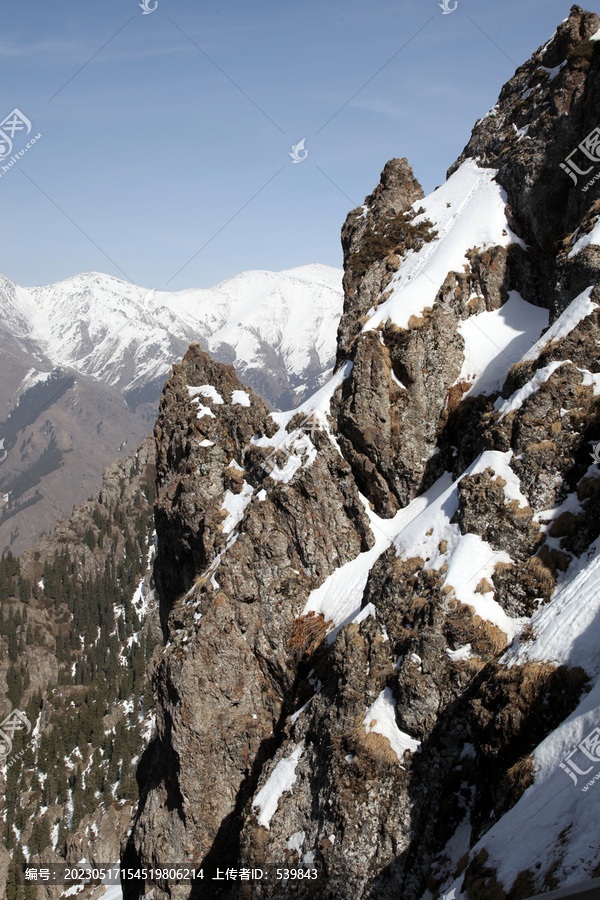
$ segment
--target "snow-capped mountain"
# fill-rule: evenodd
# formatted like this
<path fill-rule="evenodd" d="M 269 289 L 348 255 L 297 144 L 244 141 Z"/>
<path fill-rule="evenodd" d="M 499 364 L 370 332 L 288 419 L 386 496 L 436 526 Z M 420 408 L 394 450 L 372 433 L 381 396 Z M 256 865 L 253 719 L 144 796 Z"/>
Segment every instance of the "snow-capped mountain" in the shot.
<path fill-rule="evenodd" d="M 215 357 L 234 364 L 241 377 L 251 383 L 259 371 L 263 392 L 272 375 L 273 385 L 265 392 L 267 400 L 279 406 L 282 394 L 302 396 L 319 385 L 333 364 L 336 332 L 342 308 L 341 271 L 315 263 L 279 273 L 264 271 L 246 271 L 209 289 L 186 290 L 175 293 L 151 290 L 99 273 L 81 274 L 52 285 L 28 288 L 17 286 L 5 279 L 0 280 L 0 327 L 30 353 L 35 349 L 55 366 L 68 369 L 94 378 L 128 395 L 162 379 L 191 341 L 197 341 Z"/>
<path fill-rule="evenodd" d="M 337 327 L 342 310 L 341 271 L 315 263 L 279 273 L 263 271 L 244 272 L 210 289 L 188 290 L 176 293 L 153 291 L 98 273 L 81 274 L 52 285 L 25 288 L 0 277 L 0 406 L 6 410 L 0 431 L 0 548 L 18 551 L 96 490 L 103 467 L 120 453 L 126 454 L 152 429 L 162 385 L 172 365 L 184 354 L 190 342 L 197 342 L 221 361 L 233 365 L 244 382 L 258 391 L 273 408 L 290 406 L 305 398 L 326 379 L 334 364 Z"/>

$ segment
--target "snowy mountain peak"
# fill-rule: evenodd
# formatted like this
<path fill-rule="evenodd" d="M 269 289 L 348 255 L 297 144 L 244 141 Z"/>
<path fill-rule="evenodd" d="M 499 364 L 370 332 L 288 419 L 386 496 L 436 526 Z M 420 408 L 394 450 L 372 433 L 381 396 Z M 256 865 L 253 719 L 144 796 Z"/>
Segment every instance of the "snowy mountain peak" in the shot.
<path fill-rule="evenodd" d="M 30 288 L 18 287 L 4 277 L 0 283 L 2 302 L 1 322 L 4 329 L 30 350 L 33 346 L 53 365 L 71 369 L 99 380 L 126 393 L 159 380 L 192 340 L 199 341 L 218 357 L 233 363 L 250 384 L 258 371 L 262 370 L 261 387 L 269 401 L 277 405 L 282 399 L 301 398 L 318 384 L 333 364 L 336 330 L 342 305 L 341 272 L 316 263 L 282 272 L 247 271 L 208 289 L 192 289 L 171 293 L 144 288 L 95 271 L 76 275 L 55 284 Z"/>

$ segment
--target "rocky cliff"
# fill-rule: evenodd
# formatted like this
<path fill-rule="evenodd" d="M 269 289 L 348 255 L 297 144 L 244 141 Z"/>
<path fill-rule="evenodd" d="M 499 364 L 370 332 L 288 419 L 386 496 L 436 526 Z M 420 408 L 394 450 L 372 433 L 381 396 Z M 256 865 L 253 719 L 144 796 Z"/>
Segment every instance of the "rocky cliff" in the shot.
<path fill-rule="evenodd" d="M 559 764 L 593 726 L 600 666 L 594 627 L 600 613 L 596 553 L 600 531 L 600 477 L 592 449 L 600 439 L 599 287 L 600 239 L 598 187 L 588 183 L 600 166 L 595 127 L 600 115 L 600 18 L 575 6 L 550 41 L 516 71 L 437 191 L 425 198 L 405 158 L 388 162 L 374 191 L 343 227 L 345 305 L 339 327 L 336 373 L 321 390 L 292 413 L 270 413 L 260 398 L 239 383 L 234 373 L 193 344 L 166 384 L 156 427 L 158 548 L 155 568 L 165 646 L 154 671 L 158 734 L 139 765 L 139 810 L 122 858 L 129 865 L 193 861 L 207 869 L 264 865 L 315 867 L 318 881 L 156 884 L 155 897 L 302 897 L 431 900 L 454 888 L 458 900 L 513 900 L 600 873 L 600 853 L 586 825 L 600 801 L 576 791 Z M 126 898 L 138 896 L 139 888 L 126 885 Z"/>

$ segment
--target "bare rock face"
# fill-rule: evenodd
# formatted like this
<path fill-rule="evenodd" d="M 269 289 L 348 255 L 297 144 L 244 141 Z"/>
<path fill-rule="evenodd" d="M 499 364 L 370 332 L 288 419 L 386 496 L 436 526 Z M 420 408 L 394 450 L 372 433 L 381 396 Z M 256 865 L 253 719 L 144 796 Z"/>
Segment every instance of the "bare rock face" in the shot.
<path fill-rule="evenodd" d="M 155 430 L 157 446 L 157 482 L 159 497 L 156 513 L 157 528 L 164 534 L 167 543 L 161 543 L 155 567 L 155 576 L 161 597 L 174 597 L 188 590 L 198 575 L 227 543 L 219 528 L 224 516 L 215 502 L 224 495 L 223 470 L 240 456 L 240 449 L 258 432 L 264 432 L 269 412 L 259 397 L 250 408 L 229 403 L 211 403 L 210 398 L 198 393 L 192 397 L 187 385 L 213 385 L 216 379 L 230 401 L 233 390 L 242 388 L 231 365 L 227 367 L 214 362 L 194 344 L 165 387 Z M 222 405 L 217 419 L 213 410 Z M 161 562 L 166 558 L 168 562 L 165 567 Z M 170 610 L 163 610 L 164 617 Z"/>
<path fill-rule="evenodd" d="M 106 810 L 99 810 L 93 815 L 86 816 L 82 822 L 76 834 L 69 836 L 66 849 L 66 859 L 69 864 L 76 865 L 83 859 L 87 860 L 91 866 L 107 865 L 116 865 L 120 856 L 120 841 L 130 826 L 131 822 L 132 809 L 131 804 L 127 804 L 118 810 L 113 806 Z"/>
<path fill-rule="evenodd" d="M 454 519 L 459 525 L 463 534 L 477 534 L 494 548 L 503 549 L 515 560 L 525 559 L 533 554 L 541 540 L 539 523 L 533 521 L 533 511 L 529 506 L 521 507 L 516 499 L 507 503 L 504 489 L 506 482 L 499 476 L 494 477 L 494 471 L 488 468 L 480 475 L 466 475 L 460 482 L 458 487 L 459 507 Z"/>
<path fill-rule="evenodd" d="M 513 245 L 507 249 L 499 246 L 484 250 L 474 249 L 469 255 L 469 272 L 449 273 L 431 308 L 426 308 L 422 317 L 412 317 L 407 329 L 398 328 L 389 321 L 376 331 L 368 331 L 357 336 L 349 352 L 354 369 L 335 394 L 333 408 L 340 434 L 340 445 L 363 492 L 381 516 L 390 517 L 431 484 L 449 462 L 449 447 L 457 442 L 461 453 L 459 464 L 467 466 L 483 447 L 473 429 L 467 429 L 458 442 L 455 434 L 456 411 L 469 384 L 457 381 L 464 359 L 464 341 L 458 329 L 461 322 L 482 312 L 499 309 L 507 299 L 513 286 L 511 273 L 521 248 Z M 441 450 L 442 454 L 437 460 L 432 454 Z"/>
<path fill-rule="evenodd" d="M 426 464 L 437 445 L 438 435 L 446 411 L 448 392 L 460 373 L 463 356 L 463 341 L 456 329 L 457 318 L 441 315 L 416 322 L 410 330 L 404 331 L 389 325 L 381 332 L 368 332 L 356 344 L 351 375 L 340 388 L 335 398 L 340 447 L 351 465 L 358 484 L 380 515 L 388 517 L 410 501 L 420 489 L 427 486 Z"/>
<path fill-rule="evenodd" d="M 478 159 L 478 164 L 499 169 L 498 180 L 507 192 L 510 224 L 518 226 L 518 233 L 530 246 L 527 258 L 522 260 L 525 270 L 521 273 L 526 299 L 547 306 L 556 314 L 593 280 L 594 263 L 581 254 L 571 261 L 557 254 L 557 244 L 581 223 L 593 198 L 582 189 L 588 179 L 581 177 L 577 186 L 560 166 L 595 127 L 600 113 L 600 101 L 597 90 L 600 50 L 589 38 L 600 28 L 600 17 L 573 5 L 567 20 L 559 26 L 553 39 L 522 65 L 504 87 L 494 108 L 478 122 L 464 151 L 448 172 L 449 176 L 468 157 Z"/>

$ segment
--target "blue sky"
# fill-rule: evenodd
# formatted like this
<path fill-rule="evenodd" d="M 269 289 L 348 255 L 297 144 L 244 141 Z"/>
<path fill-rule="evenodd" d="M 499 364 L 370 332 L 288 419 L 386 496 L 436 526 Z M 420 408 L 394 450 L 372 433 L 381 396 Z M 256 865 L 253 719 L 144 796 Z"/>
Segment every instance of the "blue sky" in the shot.
<path fill-rule="evenodd" d="M 18 107 L 42 137 L 0 177 L 0 271 L 24 286 L 49 283 L 83 271 L 103 271 L 156 290 L 207 287 L 248 268 L 279 270 L 312 262 L 341 266 L 340 229 L 348 211 L 372 190 L 387 159 L 406 155 L 427 193 L 444 180 L 446 170 L 465 146 L 474 123 L 494 104 L 502 85 L 569 13 L 571 3 L 554 0 L 459 0 L 454 13 L 444 15 L 438 0 L 305 0 L 293 2 L 221 0 L 159 0 L 155 11 L 144 15 L 138 0 L 62 1 L 12 0 L 4 6 L 0 59 L 3 94 L 1 119 Z M 289 152 L 303 138 L 308 156 L 294 165 Z M 13 153 L 28 140 L 17 133 Z"/>

